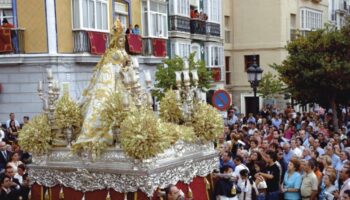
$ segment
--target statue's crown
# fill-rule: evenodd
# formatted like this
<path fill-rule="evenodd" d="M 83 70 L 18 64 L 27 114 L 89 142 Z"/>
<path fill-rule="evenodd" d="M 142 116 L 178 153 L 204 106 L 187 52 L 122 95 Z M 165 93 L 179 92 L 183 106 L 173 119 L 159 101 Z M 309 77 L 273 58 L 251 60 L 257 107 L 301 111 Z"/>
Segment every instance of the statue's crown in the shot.
<path fill-rule="evenodd" d="M 119 19 L 120 18 L 117 18 L 114 23 L 114 24 L 112 32 L 113 35 L 118 36 L 124 32 L 123 27 Z"/>

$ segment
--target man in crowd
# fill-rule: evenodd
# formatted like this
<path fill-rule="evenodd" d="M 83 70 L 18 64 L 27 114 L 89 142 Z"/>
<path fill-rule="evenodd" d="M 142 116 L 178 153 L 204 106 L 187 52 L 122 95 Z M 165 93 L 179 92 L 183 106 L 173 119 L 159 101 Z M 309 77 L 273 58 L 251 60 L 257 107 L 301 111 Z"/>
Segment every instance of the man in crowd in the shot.
<path fill-rule="evenodd" d="M 19 129 L 20 128 L 20 124 L 19 123 L 15 118 L 15 115 L 12 111 L 9 115 L 10 119 L 6 121 L 6 128 L 10 128 L 10 122 L 13 121 L 15 122 L 15 126 Z"/>
<path fill-rule="evenodd" d="M 315 161 L 313 160 L 304 161 L 302 163 L 302 167 L 304 172 L 302 180 L 301 189 L 300 189 L 302 200 L 316 200 L 317 198 L 318 184 L 318 180 L 313 170 L 314 170 L 315 166 Z"/>

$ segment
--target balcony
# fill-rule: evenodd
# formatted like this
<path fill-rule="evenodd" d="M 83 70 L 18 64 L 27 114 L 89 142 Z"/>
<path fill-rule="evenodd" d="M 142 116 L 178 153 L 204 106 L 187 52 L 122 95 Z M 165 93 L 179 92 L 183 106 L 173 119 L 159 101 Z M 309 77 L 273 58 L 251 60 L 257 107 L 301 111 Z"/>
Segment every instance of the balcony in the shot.
<path fill-rule="evenodd" d="M 25 53 L 24 42 L 24 32 L 25 30 L 21 28 L 10 28 L 12 29 L 5 28 L 1 28 L 0 39 L 1 39 L 0 44 L 0 53 L 5 54 L 20 54 Z"/>
<path fill-rule="evenodd" d="M 142 55 L 145 56 L 166 57 L 167 53 L 166 39 L 154 38 L 142 38 Z"/>
<path fill-rule="evenodd" d="M 74 45 L 73 50 L 74 53 L 86 53 L 86 52 L 95 54 L 94 53 L 93 49 L 91 47 L 89 35 L 89 31 L 83 30 L 73 30 Z M 101 52 L 104 46 L 104 50 L 105 49 L 107 49 L 109 44 L 109 34 L 107 33 L 100 33 L 106 35 L 106 38 L 104 39 L 105 43 L 101 48 Z"/>
<path fill-rule="evenodd" d="M 169 31 L 177 31 L 190 33 L 191 29 L 190 28 L 190 18 L 180 16 L 176 16 L 177 15 L 173 16 L 169 16 Z"/>
<path fill-rule="evenodd" d="M 220 37 L 220 24 L 209 22 L 207 22 L 207 35 L 212 36 Z"/>
<path fill-rule="evenodd" d="M 207 27 L 206 29 L 207 25 L 206 21 L 198 19 L 191 19 L 190 22 L 190 29 L 191 34 L 192 34 L 206 35 Z"/>

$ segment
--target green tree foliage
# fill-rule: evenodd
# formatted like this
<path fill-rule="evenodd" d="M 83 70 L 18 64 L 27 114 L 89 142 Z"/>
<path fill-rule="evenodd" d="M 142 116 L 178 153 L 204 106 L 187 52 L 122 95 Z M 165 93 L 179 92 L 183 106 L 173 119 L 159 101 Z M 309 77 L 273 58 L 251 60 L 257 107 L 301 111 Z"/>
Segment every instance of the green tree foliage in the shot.
<path fill-rule="evenodd" d="M 350 27 L 349 22 L 345 27 L 339 30 L 332 26 L 328 25 L 323 29 L 311 32 L 305 37 L 300 37 L 287 45 L 289 56 L 283 61 L 281 65 L 274 65 L 274 68 L 278 71 L 283 82 L 288 86 L 288 90 L 297 101 L 303 104 L 310 103 L 317 103 L 323 106 L 332 108 L 333 112 L 333 122 L 336 131 L 338 128 L 338 122 L 336 110 L 336 105 L 343 104 L 349 100 L 350 96 Z"/>
<path fill-rule="evenodd" d="M 155 88 L 153 92 L 153 95 L 160 99 L 164 96 L 165 92 L 170 89 L 177 90 L 176 82 L 176 78 L 175 71 L 179 71 L 183 70 L 184 61 L 181 57 L 177 56 L 172 59 L 167 59 L 163 62 L 169 66 L 166 69 L 163 64 L 158 65 L 157 67 Z M 203 91 L 210 88 L 210 83 L 212 79 L 212 72 L 207 69 L 203 60 L 194 61 L 195 53 L 191 53 L 188 59 L 189 61 L 189 70 L 197 69 L 199 79 L 198 83 L 198 87 Z"/>
<path fill-rule="evenodd" d="M 257 91 L 262 97 L 267 98 L 271 97 L 276 94 L 279 94 L 283 92 L 283 84 L 281 80 L 275 75 L 270 72 L 269 72 L 265 74 L 264 74 L 259 84 L 258 91 Z"/>

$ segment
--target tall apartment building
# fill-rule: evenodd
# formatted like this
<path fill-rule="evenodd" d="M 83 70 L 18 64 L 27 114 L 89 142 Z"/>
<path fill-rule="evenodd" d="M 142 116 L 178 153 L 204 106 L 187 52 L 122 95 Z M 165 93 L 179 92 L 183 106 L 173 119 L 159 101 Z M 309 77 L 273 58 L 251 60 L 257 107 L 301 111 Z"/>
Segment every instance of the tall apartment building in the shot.
<path fill-rule="evenodd" d="M 350 1 L 348 0 L 329 0 L 329 20 L 332 24 L 336 25 L 339 28 L 343 26 L 347 17 L 349 16 L 350 12 L 350 4 L 349 6 Z"/>
<path fill-rule="evenodd" d="M 280 64 L 287 57 L 287 52 L 284 47 L 286 46 L 288 41 L 292 40 L 296 37 L 297 29 L 301 34 L 305 34 L 309 31 L 323 27 L 324 23 L 328 22 L 328 0 L 295 0 L 291 1 L 269 0 L 260 1 L 252 0 L 223 0 L 223 11 L 225 39 L 224 47 L 225 51 L 226 89 L 232 93 L 233 103 L 240 108 L 242 113 L 248 113 L 252 111 L 253 96 L 253 92 L 248 81 L 246 71 L 250 64 L 252 64 L 255 56 L 258 65 L 264 70 L 263 74 L 269 72 L 276 73 L 268 66 L 274 63 Z M 281 106 L 284 104 L 283 99 L 276 102 Z M 260 97 L 260 108 L 262 105 L 263 101 Z"/>
<path fill-rule="evenodd" d="M 224 88 L 224 57 L 222 33 L 221 29 L 222 19 L 221 0 L 169 0 L 169 32 L 170 52 L 169 56 L 172 57 L 179 56 L 184 58 L 189 56 L 189 53 L 196 52 L 195 60 L 205 60 L 207 68 L 213 72 L 213 80 L 212 89 Z M 202 20 L 198 18 L 191 18 L 190 14 L 190 10 L 195 10 L 199 13 L 203 12 L 208 16 L 208 20 Z"/>
<path fill-rule="evenodd" d="M 0 122 L 6 121 L 9 112 L 15 112 L 19 120 L 26 115 L 32 116 L 40 112 L 43 104 L 36 92 L 38 80 L 46 81 L 46 68 L 52 68 L 54 78 L 61 82 L 61 85 L 68 86 L 72 98 L 78 98 L 87 84 L 93 68 L 100 59 L 100 55 L 108 45 L 110 31 L 116 18 L 120 19 L 124 27 L 137 24 L 141 27 L 142 50 L 132 55 L 138 58 L 140 69 L 147 69 L 155 73 L 156 65 L 161 63 L 164 58 L 176 55 L 187 57 L 189 53 L 196 51 L 199 59 L 206 59 L 208 67 L 220 72 L 220 77 L 213 83 L 213 87 L 223 87 L 223 45 L 221 37 L 221 22 L 222 16 L 220 0 L 41 0 L 0 0 L 0 20 L 6 19 L 16 27 L 11 30 L 11 36 L 5 36 L 7 32 L 0 29 L 0 37 L 8 39 L 7 43 L 0 43 L 0 91 Z M 190 8 L 194 8 L 204 12 L 208 15 L 208 20 L 203 22 L 194 21 L 190 17 Z M 200 24 L 201 30 L 190 28 L 191 23 Z"/>

